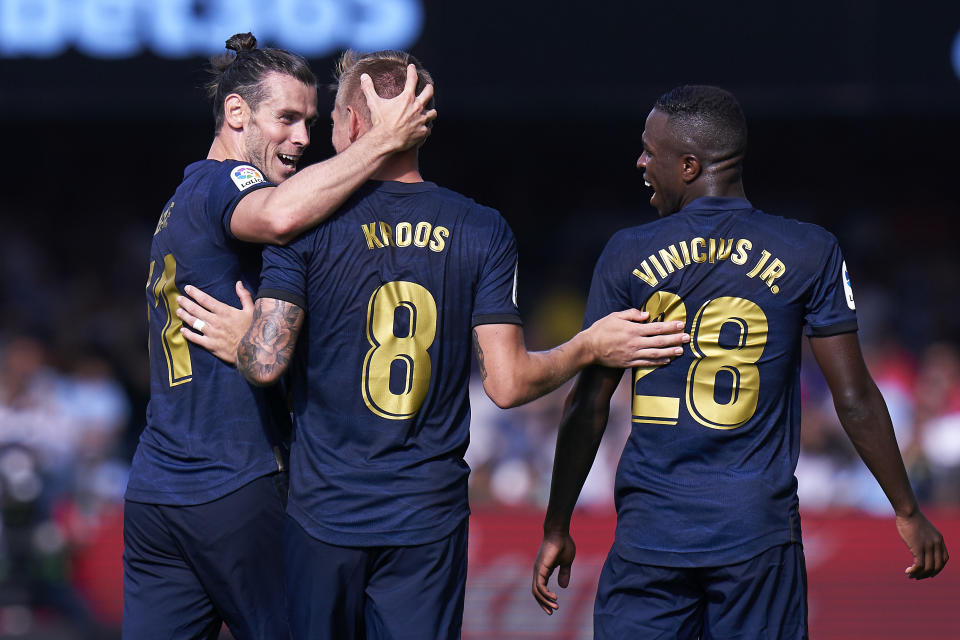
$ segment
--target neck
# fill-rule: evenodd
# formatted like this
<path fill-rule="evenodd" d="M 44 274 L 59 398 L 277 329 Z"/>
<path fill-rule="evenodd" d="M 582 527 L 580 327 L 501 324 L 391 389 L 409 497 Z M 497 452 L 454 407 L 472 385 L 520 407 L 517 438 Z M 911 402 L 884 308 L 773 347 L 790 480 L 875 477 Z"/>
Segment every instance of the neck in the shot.
<path fill-rule="evenodd" d="M 691 190 L 683 199 L 681 208 L 696 199 L 702 197 L 711 197 L 746 198 L 742 180 L 737 180 L 733 182 L 725 183 L 708 182 L 700 185 L 701 188 Z"/>
<path fill-rule="evenodd" d="M 418 149 L 411 149 L 388 157 L 376 172 L 372 175 L 370 179 L 381 181 L 393 181 L 410 183 L 423 182 L 418 165 Z"/>
<path fill-rule="evenodd" d="M 207 159 L 222 161 L 229 159 L 244 161 L 247 159 L 240 145 L 240 137 L 228 128 L 225 125 L 215 137 L 208 152 Z"/>

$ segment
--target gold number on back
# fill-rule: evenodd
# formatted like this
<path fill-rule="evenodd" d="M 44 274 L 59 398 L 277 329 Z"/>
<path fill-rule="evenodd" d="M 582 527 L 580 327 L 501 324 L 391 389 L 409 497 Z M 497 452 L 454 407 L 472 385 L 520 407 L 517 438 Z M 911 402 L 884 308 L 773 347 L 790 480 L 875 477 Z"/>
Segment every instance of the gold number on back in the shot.
<path fill-rule="evenodd" d="M 162 303 L 166 318 L 161 334 L 161 344 L 167 364 L 169 385 L 172 387 L 192 381 L 192 364 L 187 341 L 180 332 L 182 323 L 175 313 L 179 307 L 176 301 L 179 292 L 176 287 L 175 280 L 177 265 L 176 260 L 172 254 L 166 254 L 164 258 L 164 269 L 154 282 L 155 261 L 151 262 L 147 285 L 148 289 L 152 290 L 154 300 L 153 305 L 155 309 Z M 152 348 L 148 338 L 148 348 Z M 148 323 L 150 311 L 148 307 Z"/>
<path fill-rule="evenodd" d="M 690 415 L 702 425 L 716 429 L 733 429 L 741 426 L 753 416 L 758 403 L 760 376 L 756 363 L 761 357 L 767 340 L 768 326 L 766 316 L 760 307 L 751 301 L 734 297 L 721 297 L 706 302 L 696 314 L 691 330 L 691 348 L 696 358 L 688 371 L 686 390 L 686 403 Z M 728 380 L 730 388 L 730 397 L 717 402 L 716 391 L 721 376 Z M 725 347 L 720 345 L 720 336 L 725 327 L 733 333 L 733 347 Z"/>
<path fill-rule="evenodd" d="M 742 426 L 754 415 L 758 403 L 760 380 L 757 364 L 765 347 L 768 335 L 768 322 L 762 309 L 752 301 L 735 297 L 721 297 L 706 302 L 695 315 L 691 329 L 691 349 L 695 358 L 688 371 L 684 396 L 687 411 L 701 425 L 715 429 L 732 429 Z M 633 422 L 676 426 L 679 416 L 680 397 L 650 396 L 636 393 L 637 384 L 642 378 L 655 371 L 656 367 L 634 368 Z M 681 298 L 673 293 L 660 291 L 653 294 L 641 308 L 650 313 L 650 321 L 686 321 L 686 308 Z M 716 399 L 717 388 L 730 389 L 729 398 Z M 728 337 L 724 342 L 733 342 L 731 347 L 721 346 L 721 333 Z"/>
<path fill-rule="evenodd" d="M 375 290 L 369 299 L 366 323 L 367 339 L 371 346 L 365 357 L 362 372 L 362 392 L 365 404 L 373 413 L 383 418 L 399 420 L 413 417 L 421 407 L 429 389 L 432 368 L 428 349 L 435 340 L 437 325 L 437 306 L 429 290 L 418 284 L 405 281 L 394 281 L 382 285 Z M 406 327 L 399 329 L 403 335 L 396 335 L 397 326 Z M 391 379 L 396 382 L 391 389 Z"/>
<path fill-rule="evenodd" d="M 678 420 L 680 402 L 679 398 L 643 395 L 634 393 L 632 405 L 633 422 L 657 424 L 676 425 Z M 685 305 L 680 297 L 673 293 L 662 291 L 658 291 L 651 295 L 640 310 L 650 313 L 649 322 L 678 321 L 686 323 L 687 315 Z M 634 367 L 633 374 L 634 390 L 639 380 L 660 367 Z"/>

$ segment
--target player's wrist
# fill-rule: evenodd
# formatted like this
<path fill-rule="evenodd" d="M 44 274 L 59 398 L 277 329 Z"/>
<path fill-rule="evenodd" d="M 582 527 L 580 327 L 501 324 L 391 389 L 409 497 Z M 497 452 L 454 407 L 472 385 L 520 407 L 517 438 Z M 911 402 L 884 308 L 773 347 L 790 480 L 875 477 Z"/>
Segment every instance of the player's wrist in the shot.
<path fill-rule="evenodd" d="M 920 511 L 919 505 L 915 500 L 913 502 L 902 506 L 894 505 L 894 510 L 896 517 L 908 519 L 916 516 Z"/>
<path fill-rule="evenodd" d="M 377 157 L 387 155 L 401 150 L 406 142 L 406 137 L 402 135 L 401 130 L 395 127 L 391 127 L 382 121 L 371 128 L 362 138 L 369 138 L 368 143 Z"/>

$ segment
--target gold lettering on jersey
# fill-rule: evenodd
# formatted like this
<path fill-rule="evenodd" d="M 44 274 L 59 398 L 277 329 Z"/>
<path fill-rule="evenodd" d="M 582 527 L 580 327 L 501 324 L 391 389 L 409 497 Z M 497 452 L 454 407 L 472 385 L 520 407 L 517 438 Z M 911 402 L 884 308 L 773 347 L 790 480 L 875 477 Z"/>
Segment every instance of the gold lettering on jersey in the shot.
<path fill-rule="evenodd" d="M 391 247 L 404 248 L 412 245 L 419 248 L 427 248 L 431 251 L 438 253 L 443 252 L 446 247 L 446 240 L 450 237 L 451 233 L 449 229 L 440 225 L 434 226 L 431 222 L 423 221 L 413 223 L 405 221 L 396 223 L 395 228 L 383 221 L 376 221 L 368 224 L 360 224 L 364 240 L 369 251 L 373 250 Z"/>
<path fill-rule="evenodd" d="M 752 249 L 752 243 L 747 239 L 739 239 L 736 243 L 737 253 L 731 257 L 731 260 L 734 264 L 741 265 L 745 264 L 748 257 L 749 250 Z"/>
<path fill-rule="evenodd" d="M 739 266 L 747 265 L 753 245 L 748 238 L 710 238 L 696 237 L 689 240 L 682 240 L 648 255 L 631 274 L 652 287 L 656 287 L 660 281 L 677 271 L 694 264 L 717 264 L 727 260 Z M 755 263 L 745 276 L 752 279 L 758 277 L 775 294 L 779 293 L 781 287 L 774 283 L 786 273 L 787 267 L 783 262 L 764 249 Z"/>
<path fill-rule="evenodd" d="M 661 278 L 666 278 L 668 274 L 666 271 L 654 255 L 650 255 L 649 258 L 654 267 L 660 275 Z"/>
<path fill-rule="evenodd" d="M 670 245 L 670 246 L 659 251 L 659 255 L 661 260 L 669 273 L 673 273 L 676 266 L 677 269 L 685 267 L 685 265 L 679 254 L 675 245 Z"/>
<path fill-rule="evenodd" d="M 393 242 L 393 235 L 391 226 L 387 222 L 380 221 L 379 224 L 380 232 L 382 241 L 385 246 L 390 246 Z"/>
<path fill-rule="evenodd" d="M 429 239 L 432 228 L 432 224 L 425 222 L 419 222 L 416 227 L 414 238 L 414 242 L 415 246 L 422 248 L 426 247 Z"/>
<path fill-rule="evenodd" d="M 691 240 L 690 244 L 692 260 L 696 263 L 703 263 L 707 259 L 700 252 L 705 246 L 705 239 L 698 237 Z"/>
<path fill-rule="evenodd" d="M 155 229 L 154 236 L 158 234 L 162 230 L 167 227 L 172 210 L 174 207 L 175 203 L 171 202 L 162 213 Z"/>
<path fill-rule="evenodd" d="M 632 274 L 645 282 L 652 287 L 656 285 L 658 281 L 656 277 L 653 274 L 646 260 L 644 260 L 638 269 L 633 270 Z M 639 270 L 643 268 L 643 271 Z"/>
<path fill-rule="evenodd" d="M 379 239 L 376 235 L 376 223 L 370 223 L 369 225 L 363 224 L 361 225 L 368 249 L 383 248 L 384 244 Z"/>
<path fill-rule="evenodd" d="M 747 278 L 752 278 L 756 276 L 772 255 L 766 250 L 762 250 L 760 259 L 756 265 L 751 271 L 747 273 Z"/>
<path fill-rule="evenodd" d="M 718 250 L 716 256 L 716 260 L 724 260 L 729 258 L 732 251 L 733 243 L 733 238 L 727 240 L 721 239 L 718 242 Z"/>
<path fill-rule="evenodd" d="M 438 226 L 433 229 L 433 238 L 429 245 L 430 250 L 438 253 L 443 251 L 445 247 L 445 239 L 450 236 L 450 232 L 446 227 Z"/>
<path fill-rule="evenodd" d="M 395 236 L 396 246 L 401 247 L 409 246 L 412 239 L 412 225 L 408 222 L 402 222 L 397 224 L 395 231 Z"/>
<path fill-rule="evenodd" d="M 779 293 L 779 286 L 774 284 L 774 280 L 780 277 L 785 273 L 786 269 L 785 265 L 778 259 L 774 259 L 772 263 L 760 274 L 760 279 L 763 280 L 774 294 Z"/>

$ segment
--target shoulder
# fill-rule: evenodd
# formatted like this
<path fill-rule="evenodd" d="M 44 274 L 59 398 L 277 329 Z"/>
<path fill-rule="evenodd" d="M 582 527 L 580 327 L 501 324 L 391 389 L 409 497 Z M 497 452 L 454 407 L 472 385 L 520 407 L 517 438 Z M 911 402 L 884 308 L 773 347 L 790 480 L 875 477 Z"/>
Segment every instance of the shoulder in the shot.
<path fill-rule="evenodd" d="M 468 196 L 444 187 L 437 186 L 431 193 L 438 201 L 452 207 L 456 207 L 462 212 L 460 224 L 479 230 L 488 230 L 512 233 L 509 224 L 500 212 L 496 209 L 482 204 Z"/>
<path fill-rule="evenodd" d="M 769 228 L 778 230 L 784 235 L 793 239 L 798 242 L 805 243 L 807 247 L 822 246 L 833 246 L 838 244 L 836 236 L 825 228 L 815 223 L 801 221 L 796 219 L 767 213 L 759 209 L 755 209 L 753 213 L 756 220 L 761 221 Z"/>

